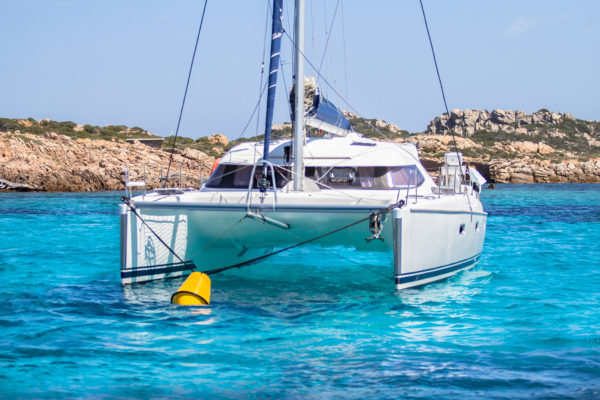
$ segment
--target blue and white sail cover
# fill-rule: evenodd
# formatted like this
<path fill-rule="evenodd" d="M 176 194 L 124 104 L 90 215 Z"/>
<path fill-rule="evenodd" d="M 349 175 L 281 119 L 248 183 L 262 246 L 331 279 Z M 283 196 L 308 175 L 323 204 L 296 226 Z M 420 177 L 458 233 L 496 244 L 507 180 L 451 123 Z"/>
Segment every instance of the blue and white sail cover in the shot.
<path fill-rule="evenodd" d="M 315 81 L 314 77 L 307 77 L 304 82 L 305 90 L 305 107 L 306 125 L 340 136 L 344 136 L 353 131 L 350 122 L 339 108 L 323 96 Z M 290 98 L 293 104 L 294 98 L 294 88 L 292 88 Z M 292 106 L 292 111 L 295 109 Z"/>
<path fill-rule="evenodd" d="M 281 39 L 283 31 L 282 16 L 283 9 L 282 6 L 282 0 L 273 0 L 272 30 L 272 34 L 269 71 L 266 118 L 265 123 L 265 134 L 263 158 L 268 161 L 274 106 L 277 81 L 277 77 L 280 61 Z"/>
<path fill-rule="evenodd" d="M 351 124 L 340 109 L 330 101 L 325 98 L 321 93 L 319 88 L 315 86 L 314 90 L 305 90 L 307 99 L 313 91 L 312 103 L 306 111 L 307 117 L 311 117 L 323 122 L 324 122 L 345 130 L 351 130 L 352 128 Z"/>

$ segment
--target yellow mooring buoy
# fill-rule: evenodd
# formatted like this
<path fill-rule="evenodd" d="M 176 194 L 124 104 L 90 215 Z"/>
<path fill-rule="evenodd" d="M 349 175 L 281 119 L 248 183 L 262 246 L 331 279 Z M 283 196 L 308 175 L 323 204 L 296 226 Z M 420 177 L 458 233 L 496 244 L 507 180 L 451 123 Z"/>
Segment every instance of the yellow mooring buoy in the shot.
<path fill-rule="evenodd" d="M 177 292 L 172 295 L 171 299 L 171 303 L 181 305 L 206 305 L 210 303 L 211 281 L 208 275 L 200 272 L 193 272 L 182 285 Z"/>

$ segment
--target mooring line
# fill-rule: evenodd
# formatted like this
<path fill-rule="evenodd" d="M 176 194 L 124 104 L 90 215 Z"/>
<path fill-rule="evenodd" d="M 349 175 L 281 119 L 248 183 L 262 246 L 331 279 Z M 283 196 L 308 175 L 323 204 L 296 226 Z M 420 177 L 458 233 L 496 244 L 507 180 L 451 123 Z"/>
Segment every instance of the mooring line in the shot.
<path fill-rule="evenodd" d="M 390 206 L 375 213 L 372 213 L 368 216 L 359 220 L 334 230 L 317 236 L 279 250 L 239 263 L 225 267 L 204 271 L 202 273 L 209 275 L 219 273 L 230 269 L 243 267 L 265 259 L 272 256 L 292 249 L 303 245 L 320 239 L 351 227 L 368 220 L 375 215 L 380 215 L 389 212 L 395 208 L 404 206 L 404 201 L 400 199 L 400 201 Z"/>
<path fill-rule="evenodd" d="M 256 263 L 257 262 L 272 256 L 315 241 L 333 234 L 344 230 L 370 219 L 374 216 L 384 214 L 389 212 L 395 208 L 404 206 L 404 201 L 400 200 L 390 206 L 375 213 L 372 213 L 365 217 L 344 226 L 309 239 L 300 242 L 295 244 L 246 261 L 228 266 L 205 271 L 201 271 L 205 274 L 209 275 L 219 273 L 230 269 L 239 268 Z M 127 197 L 122 197 L 122 200 L 134 214 L 150 231 L 182 264 L 186 262 L 159 236 L 139 214 L 135 208 Z M 197 266 L 193 265 L 195 270 L 197 270 Z"/>

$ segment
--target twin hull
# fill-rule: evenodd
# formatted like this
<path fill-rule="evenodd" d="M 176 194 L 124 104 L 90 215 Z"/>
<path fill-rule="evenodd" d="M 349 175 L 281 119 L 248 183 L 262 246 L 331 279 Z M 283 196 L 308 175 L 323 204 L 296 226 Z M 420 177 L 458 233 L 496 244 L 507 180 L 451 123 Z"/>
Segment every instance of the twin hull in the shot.
<path fill-rule="evenodd" d="M 274 249 L 280 249 L 308 240 L 367 218 L 362 222 L 310 243 L 324 247 L 341 245 L 360 251 L 378 252 L 389 260 L 390 269 L 394 271 L 396 288 L 401 289 L 416 286 L 447 277 L 475 265 L 479 259 L 485 235 L 486 212 L 461 209 L 450 198 L 449 201 L 436 201 L 407 205 L 382 214 L 380 238 L 369 240 L 373 235 L 369 228 L 369 215 L 382 209 L 373 206 L 329 207 L 266 207 L 253 212 L 268 218 L 269 223 L 248 217 L 246 206 L 217 206 L 208 204 L 136 203 L 136 210 L 146 224 L 124 205 L 121 206 L 121 270 L 122 282 L 127 284 L 181 276 L 187 274 L 194 268 L 204 271 L 240 263 L 268 253 Z M 157 236 L 171 248 L 181 259 L 177 258 Z"/>

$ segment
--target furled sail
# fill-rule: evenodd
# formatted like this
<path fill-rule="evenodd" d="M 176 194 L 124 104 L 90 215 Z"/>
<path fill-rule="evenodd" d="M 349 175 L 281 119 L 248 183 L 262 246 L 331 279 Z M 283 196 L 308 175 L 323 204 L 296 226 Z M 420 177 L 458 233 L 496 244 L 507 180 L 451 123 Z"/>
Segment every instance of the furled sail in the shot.
<path fill-rule="evenodd" d="M 283 31 L 282 16 L 282 0 L 273 0 L 272 28 L 272 34 L 268 86 L 265 128 L 265 134 L 263 158 L 268 161 L 274 106 L 277 81 L 277 77 L 280 61 L 281 39 Z"/>
<path fill-rule="evenodd" d="M 330 101 L 323 97 L 315 81 L 314 77 L 305 78 L 305 96 L 304 105 L 306 120 L 306 125 L 310 126 L 314 128 L 321 129 L 333 134 L 340 136 L 344 136 L 352 131 L 352 126 L 348 119 L 344 116 L 343 112 Z M 293 87 L 290 97 L 293 105 L 294 93 Z"/>

